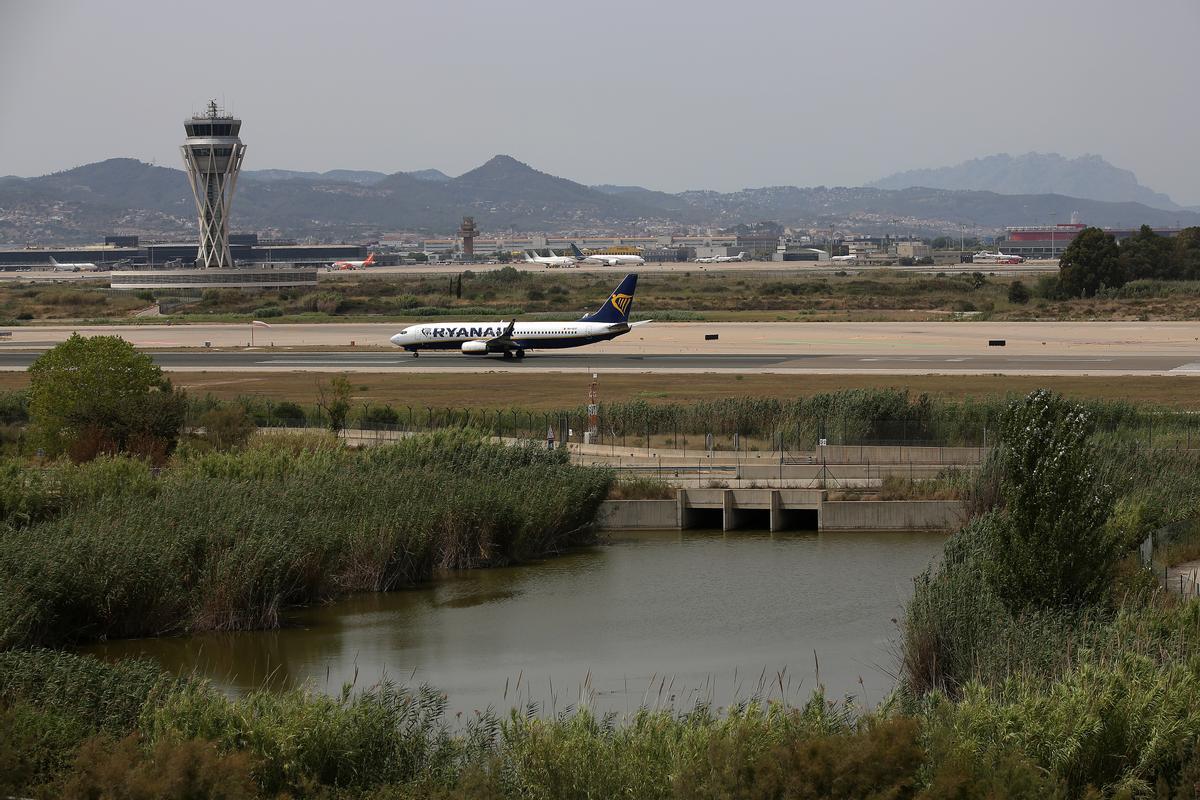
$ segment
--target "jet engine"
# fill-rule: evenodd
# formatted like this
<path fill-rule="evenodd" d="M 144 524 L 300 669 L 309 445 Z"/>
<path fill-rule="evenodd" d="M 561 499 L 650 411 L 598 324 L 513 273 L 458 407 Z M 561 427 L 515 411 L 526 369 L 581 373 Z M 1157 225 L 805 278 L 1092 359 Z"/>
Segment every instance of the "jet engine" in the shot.
<path fill-rule="evenodd" d="M 461 346 L 461 350 L 463 354 L 474 355 L 486 355 L 488 352 L 487 342 L 480 340 L 464 341 Z"/>

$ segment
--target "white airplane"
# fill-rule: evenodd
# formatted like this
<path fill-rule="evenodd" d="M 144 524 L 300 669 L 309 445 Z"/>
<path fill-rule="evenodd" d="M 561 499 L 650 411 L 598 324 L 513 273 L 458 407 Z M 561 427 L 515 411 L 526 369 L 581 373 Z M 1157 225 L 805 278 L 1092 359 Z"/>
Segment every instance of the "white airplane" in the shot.
<path fill-rule="evenodd" d="M 353 270 L 366 268 L 375 264 L 375 255 L 372 251 L 366 260 L 341 260 L 333 262 L 330 266 L 330 270 Z"/>
<path fill-rule="evenodd" d="M 419 357 L 420 350 L 457 350 L 466 355 L 486 355 L 498 353 L 505 358 L 524 358 L 526 351 L 533 349 L 558 349 L 575 347 L 616 338 L 641 325 L 647 324 L 650 320 L 629 323 L 628 319 L 637 282 L 637 273 L 627 275 L 598 310 L 575 321 L 553 321 L 520 323 L 515 319 L 509 322 L 434 322 L 414 324 L 405 328 L 390 338 L 391 343 Z"/>
<path fill-rule="evenodd" d="M 844 262 L 849 263 L 856 262 L 858 256 L 855 254 L 849 254 L 851 255 L 837 256 L 832 256 L 830 260 L 833 262 Z"/>
<path fill-rule="evenodd" d="M 546 257 L 537 256 L 535 252 L 525 251 L 525 261 L 528 263 L 534 263 L 541 264 L 547 267 L 568 267 L 575 266 L 577 262 L 575 258 L 570 256 L 555 256 L 553 250 L 549 250 L 550 255 Z"/>
<path fill-rule="evenodd" d="M 1023 263 L 1025 259 L 1019 255 L 1011 254 L 1005 254 L 1000 251 L 994 253 L 983 251 L 972 255 L 972 263 L 987 264 L 1012 265 Z"/>
<path fill-rule="evenodd" d="M 89 271 L 95 271 L 100 268 L 94 263 L 87 262 L 73 263 L 63 263 L 57 262 L 51 255 L 49 259 L 54 271 L 68 271 L 72 272 Z"/>
<path fill-rule="evenodd" d="M 645 260 L 641 255 L 625 254 L 594 254 L 585 256 L 573 242 L 570 247 L 577 263 L 586 263 L 601 264 L 609 266 L 636 266 L 645 264 Z"/>
<path fill-rule="evenodd" d="M 739 262 L 745 260 L 746 255 L 744 251 L 734 256 L 713 256 L 695 259 L 695 263 L 720 263 Z"/>

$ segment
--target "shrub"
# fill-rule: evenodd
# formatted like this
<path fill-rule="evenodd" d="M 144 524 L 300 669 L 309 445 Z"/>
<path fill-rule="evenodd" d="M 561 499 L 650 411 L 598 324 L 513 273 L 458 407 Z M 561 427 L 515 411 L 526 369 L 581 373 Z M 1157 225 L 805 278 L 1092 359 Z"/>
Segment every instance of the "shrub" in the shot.
<path fill-rule="evenodd" d="M 283 310 L 277 306 L 266 306 L 253 309 L 252 316 L 257 319 L 279 317 L 283 315 Z"/>
<path fill-rule="evenodd" d="M 304 411 L 297 403 L 286 401 L 273 406 L 270 411 L 270 417 L 275 423 L 285 427 L 296 427 L 303 426 L 306 420 L 306 415 Z"/>
<path fill-rule="evenodd" d="M 243 446 L 256 429 L 256 425 L 243 408 L 236 406 L 228 406 L 209 410 L 198 421 L 204 432 L 202 437 L 217 450 L 227 450 Z"/>
<path fill-rule="evenodd" d="M 389 405 L 369 406 L 363 413 L 360 420 L 361 427 L 372 429 L 392 427 L 399 424 L 399 415 L 396 410 Z"/>
<path fill-rule="evenodd" d="M 1007 294 L 1009 302 L 1020 305 L 1028 303 L 1031 298 L 1031 292 L 1021 281 L 1017 280 L 1010 284 L 1008 290 Z"/>
<path fill-rule="evenodd" d="M 251 774 L 251 761 L 245 753 L 221 754 L 212 743 L 197 740 L 175 741 L 162 739 L 147 751 L 134 734 L 120 740 L 98 737 L 85 741 L 77 754 L 70 775 L 64 783 L 61 796 L 70 800 L 89 800 L 93 798 L 123 798 L 127 800 L 156 800 L 160 798 L 188 798 L 192 800 L 248 800 L 258 796 Z"/>

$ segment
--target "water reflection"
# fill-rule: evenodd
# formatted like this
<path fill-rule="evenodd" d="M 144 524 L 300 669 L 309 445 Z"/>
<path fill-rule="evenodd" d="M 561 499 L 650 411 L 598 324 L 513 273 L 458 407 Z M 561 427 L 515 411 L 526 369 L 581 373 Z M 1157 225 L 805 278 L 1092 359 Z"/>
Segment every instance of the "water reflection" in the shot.
<path fill-rule="evenodd" d="M 911 592 L 911 579 L 940 552 L 945 536 L 931 533 L 839 533 L 788 535 L 656 532 L 616 534 L 603 546 L 520 567 L 451 573 L 424 589 L 359 596 L 292 614 L 284 630 L 111 642 L 88 649 L 108 657 L 148 654 L 177 672 L 198 671 L 234 693 L 257 686 L 290 687 L 309 682 L 322 691 L 337 692 L 346 681 L 365 686 L 385 676 L 401 682 L 428 682 L 447 691 L 455 712 L 536 702 L 553 711 L 584 700 L 618 712 L 643 703 L 689 707 L 698 699 L 722 705 L 757 692 L 802 702 L 819 680 L 834 696 L 849 693 L 877 703 L 892 686 L 894 621 Z"/>

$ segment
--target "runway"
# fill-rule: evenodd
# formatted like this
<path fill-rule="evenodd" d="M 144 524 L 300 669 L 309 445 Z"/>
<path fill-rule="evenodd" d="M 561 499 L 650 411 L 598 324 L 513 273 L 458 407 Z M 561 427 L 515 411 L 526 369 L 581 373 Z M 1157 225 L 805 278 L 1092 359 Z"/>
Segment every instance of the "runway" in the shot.
<path fill-rule="evenodd" d="M 453 353 L 427 353 L 418 358 L 397 352 L 284 352 L 195 350 L 150 353 L 163 369 L 186 371 L 216 371 L 407 372 L 573 372 L 688 373 L 727 372 L 731 373 L 898 374 L 1127 375 L 1200 375 L 1200 360 L 1181 355 L 1107 355 L 935 354 L 917 355 L 873 354 L 785 354 L 773 353 L 641 354 L 602 352 L 542 353 L 532 352 L 522 361 L 490 357 L 474 357 Z M 17 370 L 27 368 L 37 356 L 35 352 L 0 352 L 0 369 Z"/>

